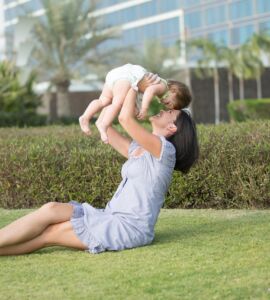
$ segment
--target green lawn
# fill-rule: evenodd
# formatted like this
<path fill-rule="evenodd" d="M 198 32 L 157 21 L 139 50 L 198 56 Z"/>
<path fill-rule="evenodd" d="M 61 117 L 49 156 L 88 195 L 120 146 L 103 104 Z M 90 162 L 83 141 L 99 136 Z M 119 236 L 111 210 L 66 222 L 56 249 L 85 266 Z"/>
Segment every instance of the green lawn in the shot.
<path fill-rule="evenodd" d="M 0 257 L 0 299 L 57 299 L 189 299 L 270 299 L 270 211 L 224 210 L 162 210 L 156 229 L 156 237 L 154 243 L 150 246 L 119 252 L 108 252 L 98 255 L 57 247 L 44 249 L 33 254 L 14 257 Z M 0 209 L 0 228 L 30 210 L 15 210 L 11 211 Z"/>

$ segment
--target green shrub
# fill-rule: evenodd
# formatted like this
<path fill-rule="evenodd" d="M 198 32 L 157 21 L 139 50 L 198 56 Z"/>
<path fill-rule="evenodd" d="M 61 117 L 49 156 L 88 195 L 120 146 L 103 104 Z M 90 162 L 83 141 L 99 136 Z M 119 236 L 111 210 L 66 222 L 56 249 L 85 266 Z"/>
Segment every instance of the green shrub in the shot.
<path fill-rule="evenodd" d="M 66 202 L 72 199 L 82 202 L 87 201 L 97 207 L 104 207 L 107 202 L 113 195 L 121 179 L 120 170 L 122 164 L 125 160 L 109 146 L 101 143 L 96 130 L 94 130 L 93 136 L 88 138 L 82 134 L 77 126 L 62 127 L 58 126 L 50 126 L 41 128 L 21 129 L 13 128 L 0 130 L 0 206 L 7 208 L 22 208 L 39 206 L 49 201 L 57 201 Z M 214 126 L 199 126 L 198 130 L 201 150 L 200 159 L 188 174 L 184 176 L 177 172 L 174 173 L 173 180 L 165 202 L 165 208 L 260 208 L 270 207 L 270 121 L 237 123 Z"/>
<path fill-rule="evenodd" d="M 40 115 L 33 112 L 27 111 L 29 112 L 1 112 L 0 110 L 0 127 L 7 127 L 16 126 L 20 127 L 35 126 L 39 126 L 46 125 L 47 123 L 47 116 L 45 115 Z"/>
<path fill-rule="evenodd" d="M 228 110 L 231 120 L 237 121 L 240 122 L 249 120 L 270 119 L 270 99 L 248 99 L 244 100 L 237 100 L 228 104 Z"/>
<path fill-rule="evenodd" d="M 8 61 L 0 62 L 0 127 L 19 126 L 19 127 L 30 126 L 36 126 L 45 125 L 47 117 L 36 113 L 37 108 L 40 104 L 40 98 L 34 93 L 33 88 L 35 77 L 36 76 L 32 73 L 23 85 L 20 81 L 20 70 L 14 65 Z"/>

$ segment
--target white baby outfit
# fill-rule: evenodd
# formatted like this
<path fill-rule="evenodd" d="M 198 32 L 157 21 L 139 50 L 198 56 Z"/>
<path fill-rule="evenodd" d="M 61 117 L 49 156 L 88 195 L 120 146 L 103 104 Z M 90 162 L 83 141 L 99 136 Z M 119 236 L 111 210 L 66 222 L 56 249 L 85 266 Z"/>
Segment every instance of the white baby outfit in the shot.
<path fill-rule="evenodd" d="M 119 80 L 126 80 L 130 82 L 132 88 L 138 91 L 138 87 L 137 86 L 139 81 L 143 78 L 146 73 L 148 73 L 146 69 L 139 65 L 127 64 L 124 65 L 113 69 L 109 72 L 108 73 L 106 77 L 105 83 L 112 89 L 115 83 Z"/>
<path fill-rule="evenodd" d="M 113 69 L 107 74 L 105 82 L 110 89 L 113 89 L 114 84 L 119 80 L 125 80 L 129 81 L 131 86 L 134 90 L 138 91 L 138 85 L 139 81 L 144 77 L 144 75 L 149 72 L 141 66 L 140 65 L 126 64 L 124 65 Z M 143 94 L 139 92 L 137 94 L 136 103 L 136 107 L 140 110 L 142 102 Z"/>

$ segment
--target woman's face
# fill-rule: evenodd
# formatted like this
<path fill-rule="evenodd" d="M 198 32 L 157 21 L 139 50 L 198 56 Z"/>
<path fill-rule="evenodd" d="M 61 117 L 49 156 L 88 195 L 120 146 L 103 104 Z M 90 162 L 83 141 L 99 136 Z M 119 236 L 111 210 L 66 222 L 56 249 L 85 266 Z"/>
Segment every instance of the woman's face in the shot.
<path fill-rule="evenodd" d="M 174 123 L 180 113 L 180 110 L 176 110 L 172 109 L 173 110 L 166 110 L 168 111 L 161 110 L 159 113 L 159 114 L 153 116 L 149 119 L 153 127 L 158 128 L 162 128 L 162 129 L 166 128 L 169 124 Z"/>

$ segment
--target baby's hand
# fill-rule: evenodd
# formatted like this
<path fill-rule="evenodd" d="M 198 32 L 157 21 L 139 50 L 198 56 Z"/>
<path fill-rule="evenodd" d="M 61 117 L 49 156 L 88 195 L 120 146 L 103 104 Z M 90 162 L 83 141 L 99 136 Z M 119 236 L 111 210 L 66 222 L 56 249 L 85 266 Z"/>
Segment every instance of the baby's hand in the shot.
<path fill-rule="evenodd" d="M 140 120 L 144 120 L 147 116 L 147 111 L 145 110 L 140 110 L 140 111 L 137 116 L 138 119 Z"/>

